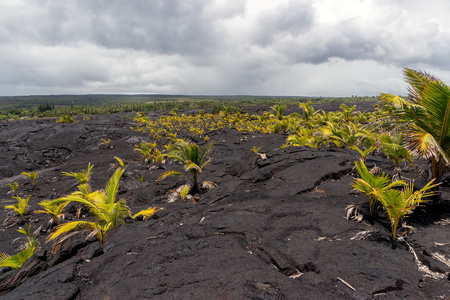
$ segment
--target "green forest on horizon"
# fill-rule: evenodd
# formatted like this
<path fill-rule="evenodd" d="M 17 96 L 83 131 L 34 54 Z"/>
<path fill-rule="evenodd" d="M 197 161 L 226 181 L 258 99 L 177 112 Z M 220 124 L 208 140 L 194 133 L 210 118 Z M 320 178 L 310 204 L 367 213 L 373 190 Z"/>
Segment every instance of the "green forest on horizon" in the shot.
<path fill-rule="evenodd" d="M 93 115 L 126 112 L 166 111 L 177 110 L 200 109 L 212 108 L 216 110 L 225 107 L 238 107 L 272 105 L 297 105 L 301 102 L 305 103 L 310 102 L 314 104 L 323 103 L 347 103 L 376 101 L 378 97 L 370 96 L 330 97 L 305 97 L 283 96 L 279 97 L 269 96 L 247 96 L 243 95 L 227 96 L 210 96 L 164 95 L 160 94 L 154 95 L 139 94 L 132 95 L 94 94 L 92 95 L 47 95 L 25 96 L 0 96 L 0 120 L 6 120 L 35 117 L 58 117 L 68 115 Z"/>

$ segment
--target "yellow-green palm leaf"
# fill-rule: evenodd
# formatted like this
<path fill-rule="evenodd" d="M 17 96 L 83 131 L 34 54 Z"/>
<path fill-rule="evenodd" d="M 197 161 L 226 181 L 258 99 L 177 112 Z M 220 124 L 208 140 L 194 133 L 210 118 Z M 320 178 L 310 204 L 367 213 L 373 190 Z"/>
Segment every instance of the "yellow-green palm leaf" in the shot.
<path fill-rule="evenodd" d="M 406 133 L 406 139 L 408 144 L 408 148 L 412 150 L 423 157 L 432 159 L 431 167 L 433 178 L 439 179 L 442 174 L 445 167 L 449 164 L 450 142 L 450 88 L 441 81 L 425 73 L 419 72 L 407 68 L 404 70 L 406 79 L 409 84 L 409 92 L 410 100 L 402 99 L 396 96 L 388 95 L 383 95 L 384 100 L 393 106 L 393 115 L 398 120 L 405 123 L 407 128 Z"/>
<path fill-rule="evenodd" d="M 162 174 L 160 176 L 157 180 L 158 181 L 165 179 L 166 177 L 173 176 L 185 176 L 185 174 L 178 171 L 172 170 L 165 172 Z"/>
<path fill-rule="evenodd" d="M 432 179 L 428 184 L 418 191 L 415 191 L 412 183 L 406 186 L 402 191 L 395 189 L 375 190 L 374 194 L 377 199 L 382 205 L 390 220 L 392 229 L 393 239 L 396 239 L 396 233 L 399 222 L 403 217 L 411 212 L 416 206 L 425 201 L 424 198 L 434 195 L 429 190 L 435 187 L 434 181 Z"/>
<path fill-rule="evenodd" d="M 160 208 L 154 207 L 150 207 L 150 208 L 143 210 L 139 211 L 139 212 L 132 216 L 133 219 L 140 215 L 142 215 L 144 219 L 153 215 L 156 211 L 160 210 Z"/>

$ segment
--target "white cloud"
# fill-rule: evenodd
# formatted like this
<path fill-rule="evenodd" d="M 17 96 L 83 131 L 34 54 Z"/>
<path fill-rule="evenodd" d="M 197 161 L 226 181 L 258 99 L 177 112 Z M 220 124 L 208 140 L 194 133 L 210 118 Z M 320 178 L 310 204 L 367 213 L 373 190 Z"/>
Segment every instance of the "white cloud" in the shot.
<path fill-rule="evenodd" d="M 324 0 L 282 0 L 278 1 L 260 0 L 197 0 L 189 1 L 175 0 L 129 1 L 71 0 L 65 1 L 49 0 L 31 1 L 18 0 L 0 2 L 0 94 L 11 95 L 33 93 L 46 94 L 69 93 L 159 93 L 212 94 L 305 95 L 373 95 L 386 91 L 400 94 L 406 92 L 401 70 L 404 66 L 429 71 L 446 82 L 450 82 L 450 21 L 446 13 L 450 8 L 450 1 L 438 0 L 431 5 L 419 0 L 350 0 L 346 1 Z"/>

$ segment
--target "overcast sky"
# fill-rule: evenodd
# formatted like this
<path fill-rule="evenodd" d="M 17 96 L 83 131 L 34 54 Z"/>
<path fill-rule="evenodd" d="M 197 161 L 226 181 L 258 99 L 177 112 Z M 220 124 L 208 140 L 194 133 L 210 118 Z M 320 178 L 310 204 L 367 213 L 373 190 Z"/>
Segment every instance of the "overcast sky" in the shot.
<path fill-rule="evenodd" d="M 151 93 L 205 95 L 337 96 L 374 95 L 384 92 L 404 95 L 406 91 L 402 70 L 405 67 L 426 71 L 450 84 L 450 1 L 446 0 L 157 0 L 6 0 L 0 2 L 0 95 L 127 93 Z"/>

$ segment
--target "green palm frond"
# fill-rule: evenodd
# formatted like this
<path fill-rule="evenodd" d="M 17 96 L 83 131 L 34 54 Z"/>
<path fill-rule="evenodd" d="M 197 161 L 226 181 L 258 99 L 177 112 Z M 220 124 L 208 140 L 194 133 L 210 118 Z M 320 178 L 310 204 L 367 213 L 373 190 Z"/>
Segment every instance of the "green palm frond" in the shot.
<path fill-rule="evenodd" d="M 31 196 L 31 195 L 26 198 L 23 198 L 18 196 L 14 196 L 12 197 L 18 201 L 17 204 L 9 205 L 4 206 L 5 209 L 10 209 L 14 210 L 17 214 L 18 215 L 23 219 L 24 214 L 27 212 L 28 208 L 28 203 Z"/>
<path fill-rule="evenodd" d="M 105 189 L 109 204 L 110 203 L 114 203 L 116 200 L 116 196 L 118 191 L 120 179 L 124 172 L 124 169 L 119 167 L 111 177 Z"/>
<path fill-rule="evenodd" d="M 64 224 L 58 225 L 52 233 L 48 236 L 47 241 L 48 242 L 57 238 L 61 236 L 65 236 L 69 233 L 82 231 L 83 230 L 94 229 L 98 228 L 98 224 L 96 222 L 86 221 L 73 221 Z M 57 240 L 60 242 L 61 240 L 62 239 Z"/>
<path fill-rule="evenodd" d="M 165 172 L 162 174 L 160 176 L 157 180 L 158 181 L 162 180 L 169 176 L 185 176 L 185 174 L 174 170 L 170 170 L 170 171 Z"/>
<path fill-rule="evenodd" d="M 15 256 L 11 256 L 7 254 L 3 253 L 0 253 L 0 267 L 10 267 L 14 269 L 20 269 L 23 264 L 23 263 L 19 257 Z"/>
<path fill-rule="evenodd" d="M 433 178 L 439 179 L 442 174 L 445 167 L 449 164 L 450 142 L 450 89 L 447 85 L 428 74 L 416 71 L 407 68 L 404 70 L 406 80 L 409 84 L 408 90 L 411 101 L 388 95 L 383 95 L 384 101 L 393 106 L 392 114 L 397 120 L 406 124 L 406 139 L 408 143 L 407 147 L 411 150 L 425 158 L 431 158 L 432 162 L 431 166 Z"/>
<path fill-rule="evenodd" d="M 382 134 L 378 137 L 381 143 L 381 147 L 385 155 L 389 158 L 394 160 L 396 167 L 398 167 L 399 163 L 406 159 L 412 162 L 412 156 L 409 151 L 405 148 L 404 143 L 405 143 L 403 134 L 399 134 L 392 136 L 388 134 Z"/>
<path fill-rule="evenodd" d="M 408 184 L 403 190 L 392 189 L 378 190 L 375 191 L 375 195 L 377 199 L 382 205 L 391 223 L 392 232 L 394 241 L 396 238 L 396 233 L 399 222 L 404 216 L 408 214 L 416 207 L 426 200 L 423 199 L 430 196 L 434 193 L 429 191 L 435 187 L 434 180 L 432 180 L 420 190 L 415 191 L 412 183 Z"/>
<path fill-rule="evenodd" d="M 168 151 L 167 157 L 170 157 L 180 162 L 184 165 L 186 171 L 189 175 L 176 171 L 168 171 L 162 174 L 158 179 L 158 181 L 163 179 L 169 176 L 186 176 L 192 181 L 193 185 L 192 190 L 198 190 L 198 182 L 197 184 L 198 175 L 202 172 L 204 168 L 210 161 L 207 156 L 213 144 L 213 142 L 204 147 L 200 147 L 194 143 L 190 143 L 184 140 L 178 140 L 175 144 L 171 144 L 167 147 Z"/>
<path fill-rule="evenodd" d="M 71 194 L 48 202 L 48 205 L 66 204 L 73 201 L 80 203 L 87 207 L 95 217 L 97 221 L 74 221 L 59 225 L 55 228 L 46 241 L 54 240 L 54 246 L 53 250 L 57 249 L 66 240 L 75 234 L 81 231 L 90 231 L 88 237 L 96 236 L 102 243 L 104 235 L 108 230 L 124 223 L 124 219 L 131 215 L 130 209 L 126 204 L 124 200 L 116 200 L 120 179 L 124 171 L 123 167 L 118 167 L 108 182 L 105 190 L 97 190 L 92 192 L 89 184 L 80 185 L 78 191 Z"/>
<path fill-rule="evenodd" d="M 202 168 L 195 163 L 189 160 L 187 160 L 184 167 L 185 167 L 185 170 L 191 172 L 195 173 L 196 172 L 200 173 L 202 170 Z"/>
<path fill-rule="evenodd" d="M 85 196 L 93 192 L 92 191 L 92 190 L 90 185 L 86 183 L 87 184 L 81 184 L 78 186 L 79 192 L 77 192 L 78 195 Z"/>
<path fill-rule="evenodd" d="M 406 181 L 402 180 L 398 180 L 393 182 L 392 183 L 389 176 L 383 173 L 379 175 L 375 175 L 369 172 L 364 162 L 362 161 L 359 162 L 355 161 L 355 165 L 358 172 L 361 178 L 356 178 L 354 184 L 353 182 L 352 187 L 366 194 L 368 198 L 369 202 L 370 214 L 373 210 L 375 205 L 375 198 L 378 191 L 381 191 L 394 188 L 395 187 L 402 186 L 406 185 Z"/>
<path fill-rule="evenodd" d="M 28 231 L 22 228 L 21 227 L 18 231 L 27 236 L 28 239 L 23 250 L 14 255 L 9 255 L 4 253 L 0 253 L 0 267 L 10 267 L 14 269 L 20 269 L 25 261 L 27 261 L 37 250 L 39 244 L 36 237 L 30 237 L 31 223 L 28 228 Z"/>
<path fill-rule="evenodd" d="M 82 171 L 83 172 L 62 172 L 63 175 L 76 178 L 79 182 L 81 184 L 85 184 L 89 182 L 92 174 L 92 172 L 93 164 L 92 166 L 90 162 L 87 169 Z"/>
<path fill-rule="evenodd" d="M 125 169 L 125 164 L 123 160 L 117 157 L 113 157 L 118 161 L 118 165 L 119 163 L 120 168 Z"/>
<path fill-rule="evenodd" d="M 156 211 L 160 210 L 160 208 L 154 207 L 149 207 L 148 209 L 142 210 L 132 216 L 133 219 L 139 216 L 140 215 L 142 215 L 144 219 L 153 215 Z"/>
<path fill-rule="evenodd" d="M 53 204 L 52 205 L 50 200 L 44 200 L 39 203 L 38 204 L 44 209 L 42 210 L 37 210 L 33 212 L 36 213 L 44 213 L 50 215 L 52 218 L 52 222 L 56 223 L 54 224 L 59 224 L 60 218 L 65 216 L 62 213 L 64 208 L 66 207 L 69 202 L 65 201 L 60 203 Z"/>
<path fill-rule="evenodd" d="M 423 158 L 440 157 L 445 160 L 448 165 L 450 163 L 450 159 L 447 152 L 440 146 L 438 142 L 433 135 L 425 131 L 421 128 L 412 124 L 410 129 L 407 134 L 408 144 L 409 148 L 411 149 L 412 153 L 416 154 Z"/>
<path fill-rule="evenodd" d="M 354 150 L 358 152 L 361 156 L 361 160 L 364 161 L 365 161 L 368 155 L 377 149 L 375 146 L 370 146 L 372 147 L 363 150 L 356 146 L 350 146 L 349 148 Z"/>

